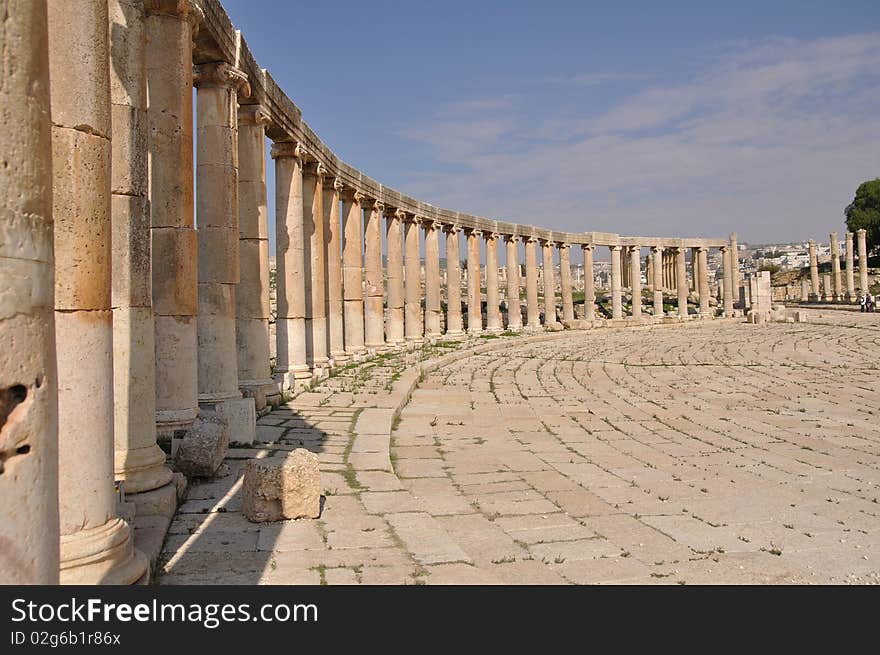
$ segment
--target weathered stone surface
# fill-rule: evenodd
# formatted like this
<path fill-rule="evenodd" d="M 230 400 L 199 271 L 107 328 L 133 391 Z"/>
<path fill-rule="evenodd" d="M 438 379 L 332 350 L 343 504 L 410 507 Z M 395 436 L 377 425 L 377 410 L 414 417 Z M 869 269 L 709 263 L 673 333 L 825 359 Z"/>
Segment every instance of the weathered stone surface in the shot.
<path fill-rule="evenodd" d="M 188 477 L 209 477 L 214 475 L 220 467 L 226 454 L 229 443 L 229 432 L 225 420 L 218 416 L 204 411 L 197 418 L 181 442 L 176 451 L 175 463 L 176 469 Z"/>
<path fill-rule="evenodd" d="M 257 522 L 279 521 L 283 519 L 316 518 L 320 515 L 321 479 L 317 455 L 299 447 L 286 456 L 249 460 L 245 467 L 243 487 L 243 513 L 250 521 Z"/>

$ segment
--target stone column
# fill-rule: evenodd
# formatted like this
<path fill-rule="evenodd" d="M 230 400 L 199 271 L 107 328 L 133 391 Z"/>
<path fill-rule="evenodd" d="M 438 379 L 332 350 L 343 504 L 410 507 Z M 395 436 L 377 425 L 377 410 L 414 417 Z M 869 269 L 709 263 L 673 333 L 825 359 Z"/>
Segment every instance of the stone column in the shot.
<path fill-rule="evenodd" d="M 307 350 L 314 380 L 324 379 L 328 375 L 330 366 L 328 350 L 328 341 L 326 308 L 327 294 L 326 259 L 327 247 L 325 233 L 323 198 L 323 190 L 326 171 L 322 164 L 313 162 L 303 166 L 303 222 L 305 254 L 306 316 L 306 330 Z"/>
<path fill-rule="evenodd" d="M 305 152 L 296 142 L 276 142 L 271 149 L 271 156 L 275 162 L 276 259 L 276 296 L 277 300 L 276 323 L 276 357 L 275 378 L 282 391 L 292 390 L 299 391 L 311 382 L 311 370 L 308 363 L 306 340 L 306 301 L 304 232 L 303 227 L 303 196 L 302 163 Z"/>
<path fill-rule="evenodd" d="M 737 233 L 734 232 L 729 235 L 730 250 L 729 254 L 732 277 L 733 300 L 735 306 L 739 301 L 741 278 L 739 268 L 739 255 L 737 237 Z"/>
<path fill-rule="evenodd" d="M 500 309 L 497 247 L 499 235 L 487 232 L 484 234 L 486 245 L 486 281 L 487 313 L 486 327 L 489 333 L 499 333 L 503 330 Z"/>
<path fill-rule="evenodd" d="M 832 302 L 834 299 L 834 292 L 832 280 L 832 275 L 828 273 L 824 273 L 822 277 L 823 279 L 824 300 L 827 302 Z"/>
<path fill-rule="evenodd" d="M 244 105 L 238 110 L 239 209 L 239 242 L 240 280 L 235 296 L 236 338 L 239 387 L 244 396 L 254 398 L 256 409 L 262 409 L 267 403 L 278 404 L 281 400 L 277 384 L 272 380 L 270 366 L 269 325 L 270 317 L 269 252 L 265 150 L 265 127 L 268 123 L 268 114 L 258 105 Z"/>
<path fill-rule="evenodd" d="M 574 310 L 572 292 L 572 287 L 570 257 L 570 245 L 565 243 L 559 243 L 560 270 L 560 279 L 563 313 L 563 321 L 569 322 L 574 321 Z"/>
<path fill-rule="evenodd" d="M 58 584 L 59 578 L 58 440 L 58 412 L 53 289 L 52 160 L 46 3 L 29 0 L 7 0 L 4 4 L 3 46 L 0 50 L 0 122 L 4 133 L 0 141 L 0 160 L 7 165 L 0 176 L 0 278 L 3 290 L 0 296 L 0 402 L 0 519 L 0 585 Z"/>
<path fill-rule="evenodd" d="M 421 295 L 420 224 L 415 216 L 408 215 L 404 222 L 405 240 L 405 338 L 407 343 L 417 345 L 423 342 L 423 321 Z"/>
<path fill-rule="evenodd" d="M 198 397 L 200 410 L 213 412 L 225 422 L 230 442 L 252 443 L 255 435 L 255 407 L 253 398 L 242 398 L 238 382 L 235 307 L 235 290 L 240 278 L 239 257 L 238 153 L 237 138 L 237 96 L 240 89 L 249 95 L 246 75 L 223 61 L 196 66 L 194 84 L 197 89 L 197 158 L 198 274 Z"/>
<path fill-rule="evenodd" d="M 860 229 L 856 232 L 857 238 L 857 243 L 859 262 L 859 287 L 862 293 L 866 293 L 868 289 L 868 261 L 866 239 L 866 229 Z"/>
<path fill-rule="evenodd" d="M 384 288 L 382 258 L 382 218 L 385 208 L 384 204 L 375 200 L 371 205 L 365 207 L 365 229 L 364 274 L 365 278 L 364 291 L 365 346 L 371 355 L 386 349 L 384 325 Z"/>
<path fill-rule="evenodd" d="M 446 236 L 447 309 L 446 326 L 446 336 L 453 337 L 460 337 L 464 335 L 461 309 L 461 272 L 459 238 L 459 227 L 455 225 L 445 225 Z"/>
<path fill-rule="evenodd" d="M 830 250 L 832 267 L 833 287 L 833 296 L 832 300 L 840 302 L 843 298 L 842 282 L 840 266 L 840 249 L 836 231 L 830 234 Z"/>
<path fill-rule="evenodd" d="M 481 293 L 481 271 L 479 251 L 479 245 L 480 231 L 468 228 L 465 232 L 467 239 L 467 289 L 468 311 L 468 334 L 472 336 L 481 334 L 483 329 L 482 322 Z"/>
<path fill-rule="evenodd" d="M 805 278 L 801 280 L 801 301 L 807 301 L 810 299 L 811 291 L 810 282 Z"/>
<path fill-rule="evenodd" d="M 722 246 L 721 249 L 722 256 L 723 276 L 722 291 L 723 289 L 723 307 L 724 317 L 729 318 L 733 317 L 734 300 L 733 281 L 734 279 L 731 262 L 732 258 L 732 249 L 728 246 Z"/>
<path fill-rule="evenodd" d="M 363 196 L 352 189 L 344 189 L 342 197 L 342 213 L 344 222 L 343 267 L 343 298 L 345 351 L 355 361 L 360 361 L 366 352 L 364 337 L 364 299 L 363 294 L 364 282 L 362 211 Z"/>
<path fill-rule="evenodd" d="M 506 298 L 508 313 L 508 330 L 519 331 L 522 327 L 522 320 L 520 300 L 520 272 L 517 237 L 510 235 L 505 235 L 506 249 L 506 281 L 507 289 Z"/>
<path fill-rule="evenodd" d="M 52 147 L 55 278 L 55 333 L 57 346 L 59 502 L 60 518 L 60 583 L 65 584 L 131 584 L 147 574 L 147 559 L 134 546 L 129 524 L 118 516 L 118 500 L 114 488 L 114 418 L 111 291 L 111 118 L 109 71 L 108 6 L 106 0 L 48 3 L 49 62 L 51 85 Z M 17 414 L 23 417 L 28 386 L 44 383 L 35 378 L 3 390 L 3 411 L 19 402 Z M 4 22 L 15 19 L 6 7 Z M 7 64 L 6 41 L 1 55 Z M 38 288 L 31 298 L 41 297 Z M 27 455 L 16 448 L 14 455 Z M 3 238 L 4 250 L 10 240 Z"/>
<path fill-rule="evenodd" d="M 699 288 L 698 287 L 699 299 L 699 309 L 701 317 L 707 318 L 711 317 L 710 304 L 710 296 L 708 274 L 708 249 L 704 247 L 697 248 L 697 265 Z"/>
<path fill-rule="evenodd" d="M 855 291 L 854 258 L 853 232 L 847 231 L 845 238 L 846 283 L 846 300 L 849 302 L 855 302 L 857 298 Z"/>
<path fill-rule="evenodd" d="M 809 240 L 809 250 L 810 272 L 811 283 L 814 296 L 813 300 L 818 301 L 822 301 L 822 296 L 819 284 L 818 262 L 816 244 L 814 240 Z"/>
<path fill-rule="evenodd" d="M 147 107 L 151 230 L 152 294 L 155 328 L 156 374 L 156 417 L 158 434 L 166 439 L 183 434 L 192 424 L 198 412 L 197 351 L 198 274 L 197 235 L 194 228 L 193 163 L 193 74 L 192 57 L 194 32 L 203 15 L 195 2 L 167 2 L 160 0 L 147 0 L 146 41 Z"/>
<path fill-rule="evenodd" d="M 646 270 L 647 288 L 649 292 L 653 292 L 655 288 L 654 281 L 654 265 L 653 250 L 651 250 L 646 258 L 645 262 Z"/>
<path fill-rule="evenodd" d="M 536 330 L 540 328 L 540 311 L 538 305 L 538 300 L 537 257 L 536 248 L 537 240 L 532 237 L 523 237 L 525 252 L 526 278 L 527 327 L 532 330 Z"/>
<path fill-rule="evenodd" d="M 687 305 L 688 295 L 688 283 L 686 275 L 685 248 L 680 247 L 675 249 L 675 262 L 676 266 L 675 275 L 675 279 L 677 288 L 678 306 L 678 313 L 680 318 L 684 319 L 688 319 L 688 309 Z"/>
<path fill-rule="evenodd" d="M 426 219 L 423 223 L 425 234 L 425 337 L 429 339 L 436 339 L 442 335 L 441 324 L 441 316 L 442 310 L 441 291 L 440 256 L 439 244 L 440 224 Z"/>
<path fill-rule="evenodd" d="M 342 251 L 343 237 L 340 216 L 340 202 L 343 185 L 337 178 L 331 183 L 325 183 L 323 189 L 324 195 L 323 206 L 324 210 L 327 248 L 327 315 L 329 350 L 330 359 L 334 366 L 344 365 L 350 358 L 345 349 L 342 278 Z"/>
<path fill-rule="evenodd" d="M 111 34 L 118 45 L 111 50 L 110 83 L 112 137 L 111 190 L 112 256 L 112 283 L 114 394 L 114 467 L 116 479 L 124 481 L 125 494 L 137 494 L 162 488 L 171 482 L 172 473 L 165 465 L 166 456 L 157 444 L 156 422 L 155 333 L 151 294 L 150 223 L 146 107 L 146 70 L 143 4 L 124 0 L 111 0 L 108 4 Z M 162 493 L 166 498 L 170 495 L 172 506 L 176 501 L 176 488 L 169 486 Z"/>
<path fill-rule="evenodd" d="M 622 290 L 629 287 L 629 268 L 630 270 L 629 262 L 630 246 L 623 246 L 621 252 L 621 286 Z"/>
<path fill-rule="evenodd" d="M 640 247 L 632 246 L 630 253 L 630 281 L 632 292 L 632 317 L 637 319 L 641 318 L 641 313 L 642 309 L 641 304 L 642 299 L 641 272 L 641 258 Z"/>
<path fill-rule="evenodd" d="M 611 264 L 611 284 L 612 306 L 612 318 L 616 320 L 623 318 L 622 303 L 621 276 L 621 246 L 610 246 Z"/>
<path fill-rule="evenodd" d="M 700 273 L 698 263 L 698 248 L 694 247 L 690 248 L 691 254 L 691 284 L 690 289 L 698 294 L 701 287 L 700 278 Z"/>
<path fill-rule="evenodd" d="M 544 308 L 545 316 L 544 325 L 548 327 L 556 327 L 557 323 L 557 319 L 555 289 L 555 277 L 553 259 L 553 251 L 554 247 L 551 241 L 541 240 L 542 252 L 543 274 Z"/>
<path fill-rule="evenodd" d="M 593 244 L 584 244 L 582 248 L 584 260 L 584 291 L 585 297 L 584 301 L 585 309 L 585 320 L 595 321 L 595 282 L 594 271 L 593 248 Z"/>
<path fill-rule="evenodd" d="M 653 263 L 653 297 L 654 317 L 656 321 L 664 317 L 663 292 L 663 267 L 662 263 L 663 257 L 663 249 L 659 246 L 652 246 L 649 257 Z"/>
<path fill-rule="evenodd" d="M 406 216 L 405 212 L 398 210 L 390 210 L 386 215 L 386 249 L 387 283 L 387 322 L 386 331 L 388 344 L 395 347 L 400 347 L 405 343 L 404 324 L 404 316 L 405 296 L 403 274 L 403 263 L 402 222 Z"/>

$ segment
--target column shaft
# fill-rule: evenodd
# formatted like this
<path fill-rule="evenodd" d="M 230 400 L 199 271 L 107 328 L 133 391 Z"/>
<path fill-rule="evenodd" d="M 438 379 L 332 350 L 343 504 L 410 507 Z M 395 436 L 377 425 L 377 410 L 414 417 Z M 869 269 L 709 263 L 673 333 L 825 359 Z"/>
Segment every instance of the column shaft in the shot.
<path fill-rule="evenodd" d="M 398 347 L 405 343 L 404 324 L 404 310 L 405 302 L 402 224 L 405 214 L 399 211 L 386 214 L 386 245 L 387 253 L 386 257 L 387 275 L 387 340 L 389 344 Z"/>
<path fill-rule="evenodd" d="M 734 232 L 729 235 L 730 250 L 729 255 L 732 278 L 733 299 L 734 305 L 739 304 L 739 299 L 741 282 L 741 278 L 739 268 L 739 255 L 737 239 L 737 234 Z"/>
<path fill-rule="evenodd" d="M 486 267 L 487 329 L 490 333 L 502 332 L 502 325 L 500 307 L 497 247 L 499 235 L 491 233 L 485 233 L 486 245 Z"/>
<path fill-rule="evenodd" d="M 439 245 L 440 225 L 427 220 L 424 224 L 425 236 L 425 336 L 432 339 L 440 337 L 442 333 L 441 326 L 442 305 L 441 296 L 440 254 Z"/>
<path fill-rule="evenodd" d="M 649 257 L 653 264 L 652 268 L 653 278 L 653 296 L 654 318 L 659 319 L 664 316 L 663 297 L 662 266 L 663 251 L 661 247 L 657 246 L 653 246 Z"/>
<path fill-rule="evenodd" d="M 810 240 L 809 245 L 810 276 L 812 289 L 814 296 L 814 300 L 818 301 L 822 300 L 822 296 L 819 284 L 818 262 L 816 245 L 815 241 Z"/>
<path fill-rule="evenodd" d="M 455 226 L 447 226 L 446 252 L 447 300 L 446 335 L 457 337 L 464 334 L 461 306 L 461 270 L 459 240 L 459 228 Z"/>
<path fill-rule="evenodd" d="M 327 319 L 326 305 L 327 301 L 327 284 L 326 255 L 327 251 L 323 189 L 325 173 L 323 165 L 313 163 L 306 166 L 303 171 L 303 203 L 304 217 L 303 221 L 306 253 L 306 327 L 307 349 L 313 377 L 319 379 L 326 377 L 329 366 Z"/>
<path fill-rule="evenodd" d="M 723 276 L 723 309 L 725 318 L 731 318 L 733 315 L 734 300 L 733 295 L 733 274 L 731 262 L 732 258 L 732 249 L 729 247 L 721 247 L 722 256 Z"/>
<path fill-rule="evenodd" d="M 302 160 L 304 153 L 297 143 L 289 142 L 278 142 L 272 146 L 271 155 L 275 162 L 276 261 L 276 357 L 275 378 L 283 391 L 290 390 L 298 391 L 309 383 L 311 374 L 307 356 L 305 315 L 306 311 L 305 258 L 303 222 L 303 195 Z"/>
<path fill-rule="evenodd" d="M 595 292 L 593 245 L 584 245 L 582 248 L 584 260 L 584 291 L 585 297 L 584 301 L 585 309 L 585 319 L 590 321 L 595 320 L 595 303 L 596 299 Z"/>
<path fill-rule="evenodd" d="M 112 259 L 113 358 L 114 370 L 114 466 L 116 478 L 125 482 L 125 493 L 130 494 L 158 489 L 171 481 L 172 473 L 165 465 L 165 454 L 157 444 L 156 422 L 155 331 L 151 296 L 150 225 L 146 106 L 145 16 L 142 4 L 123 0 L 111 0 L 108 4 L 110 29 L 121 38 L 124 34 L 127 48 L 112 48 L 110 74 L 112 141 L 111 187 Z"/>
<path fill-rule="evenodd" d="M 365 240 L 364 273 L 365 278 L 364 293 L 365 344 L 369 352 L 374 354 L 385 349 L 384 312 L 384 289 L 382 253 L 382 217 L 385 206 L 376 200 L 365 211 Z"/>
<path fill-rule="evenodd" d="M 570 256 L 570 246 L 567 244 L 559 244 L 560 271 L 560 284 L 562 300 L 562 305 L 563 321 L 569 322 L 574 321 L 574 310 L 572 292 L 572 286 Z"/>
<path fill-rule="evenodd" d="M 111 291 L 111 118 L 109 73 L 108 10 L 107 0 L 92 0 L 75 3 L 48 2 L 49 63 L 51 86 L 53 196 L 55 272 L 55 333 L 57 342 L 59 507 L 60 531 L 60 582 L 64 584 L 131 584 L 148 572 L 145 555 L 134 549 L 131 529 L 119 515 L 114 485 L 114 418 Z M 13 401 L 25 392 L 15 388 L 7 392 Z"/>
<path fill-rule="evenodd" d="M 478 335 L 482 332 L 481 281 L 481 271 L 479 249 L 479 231 L 469 229 L 466 233 L 467 239 L 467 280 L 468 302 L 468 334 L 473 335 Z"/>
<path fill-rule="evenodd" d="M 853 233 L 848 231 L 845 237 L 846 242 L 845 247 L 846 279 L 846 301 L 853 302 L 857 300 L 855 289 L 854 260 L 854 254 Z"/>
<path fill-rule="evenodd" d="M 654 282 L 654 265 L 653 250 L 648 255 L 645 262 L 646 270 L 647 287 L 648 291 L 653 292 L 655 287 Z"/>
<path fill-rule="evenodd" d="M 859 287 L 862 293 L 867 293 L 868 289 L 868 263 L 866 239 L 866 229 L 860 229 L 856 231 L 857 239 L 857 243 L 859 262 Z"/>
<path fill-rule="evenodd" d="M 508 315 L 508 330 L 518 330 L 522 328 L 522 320 L 520 298 L 520 268 L 518 254 L 518 244 L 515 236 L 505 236 L 506 246 L 506 299 Z"/>
<path fill-rule="evenodd" d="M 530 329 L 536 329 L 540 328 L 540 311 L 538 305 L 538 300 L 537 257 L 536 248 L 537 240 L 530 237 L 524 238 L 526 273 L 527 324 Z"/>
<path fill-rule="evenodd" d="M 830 250 L 832 267 L 833 287 L 833 301 L 841 301 L 843 298 L 843 294 L 841 273 L 840 264 L 840 245 L 835 231 L 830 234 Z"/>
<path fill-rule="evenodd" d="M 555 279 L 553 257 L 553 251 L 554 247 L 551 241 L 542 241 L 543 284 L 544 300 L 544 312 L 545 316 L 544 323 L 545 326 L 555 326 L 557 322 L 556 302 L 555 291 Z"/>
<path fill-rule="evenodd" d="M 343 195 L 343 206 L 342 213 L 344 222 L 343 265 L 344 341 L 346 353 L 357 360 L 361 358 L 366 351 L 364 343 L 364 302 L 363 295 L 364 279 L 363 256 L 363 240 L 361 195 L 347 188 Z"/>
<path fill-rule="evenodd" d="M 4 3 L 3 46 L 0 50 L 0 114 L 3 118 L 3 136 L 0 140 L 0 160 L 8 165 L 0 176 L 0 232 L 0 277 L 3 286 L 0 316 L 0 393 L 2 398 L 0 450 L 6 455 L 0 467 L 0 583 L 4 585 L 59 584 L 58 445 L 58 412 L 53 288 L 52 157 L 46 3 L 29 0 L 9 0 Z"/>
<path fill-rule="evenodd" d="M 416 344 L 421 343 L 423 336 L 423 322 L 421 294 L 420 232 L 421 228 L 419 222 L 413 217 L 408 217 L 404 223 L 405 237 L 405 338 L 407 342 Z"/>
<path fill-rule="evenodd" d="M 239 213 L 239 247 L 240 277 L 235 296 L 235 309 L 238 382 L 243 395 L 254 398 L 256 409 L 261 409 L 268 403 L 277 404 L 280 400 L 277 384 L 272 380 L 270 366 L 269 322 L 271 313 L 270 304 L 269 256 L 265 146 L 265 126 L 268 122 L 268 114 L 258 105 L 244 105 L 238 111 Z"/>
<path fill-rule="evenodd" d="M 697 266 L 699 287 L 698 291 L 699 295 L 700 316 L 707 318 L 711 317 L 710 306 L 710 296 L 708 274 L 708 249 L 703 247 L 697 248 Z"/>
<path fill-rule="evenodd" d="M 621 285 L 622 281 L 621 252 L 622 248 L 619 246 L 610 246 L 611 262 L 611 285 L 612 307 L 612 318 L 616 320 L 623 318 L 622 301 L 622 290 Z"/>
<path fill-rule="evenodd" d="M 334 366 L 346 363 L 349 357 L 345 349 L 344 336 L 344 320 L 342 280 L 342 251 L 343 237 L 340 216 L 340 195 L 343 187 L 339 180 L 333 180 L 332 184 L 328 183 L 324 185 L 324 207 L 327 253 L 327 318 L 329 355 Z"/>
<path fill-rule="evenodd" d="M 675 280 L 677 288 L 678 306 L 679 318 L 688 318 L 688 283 L 686 275 L 686 250 L 683 248 L 675 248 Z"/>
<path fill-rule="evenodd" d="M 640 247 L 634 245 L 630 252 L 630 282 L 632 293 L 632 318 L 640 318 L 642 310 L 641 304 L 642 300 L 641 269 L 641 258 Z"/>

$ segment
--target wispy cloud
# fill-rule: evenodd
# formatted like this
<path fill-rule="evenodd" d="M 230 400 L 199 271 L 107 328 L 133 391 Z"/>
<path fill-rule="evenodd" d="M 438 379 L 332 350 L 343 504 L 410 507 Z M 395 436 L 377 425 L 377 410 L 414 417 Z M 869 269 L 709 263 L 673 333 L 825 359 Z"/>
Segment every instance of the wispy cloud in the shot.
<path fill-rule="evenodd" d="M 505 97 L 459 101 L 407 129 L 406 135 L 427 144 L 439 162 L 457 165 L 452 173 L 414 173 L 407 187 L 428 201 L 466 211 L 571 230 L 606 230 L 632 234 L 723 234 L 733 229 L 752 239 L 777 239 L 821 235 L 842 222 L 842 211 L 860 181 L 880 175 L 880 150 L 875 146 L 880 124 L 880 34 L 874 33 L 807 41 L 787 39 L 736 43 L 684 83 L 663 86 L 633 79 L 631 94 L 601 113 L 573 116 L 546 110 L 554 101 L 548 97 L 543 115 L 530 115 L 516 103 L 517 88 Z M 610 74 L 587 72 L 581 83 L 598 84 Z"/>

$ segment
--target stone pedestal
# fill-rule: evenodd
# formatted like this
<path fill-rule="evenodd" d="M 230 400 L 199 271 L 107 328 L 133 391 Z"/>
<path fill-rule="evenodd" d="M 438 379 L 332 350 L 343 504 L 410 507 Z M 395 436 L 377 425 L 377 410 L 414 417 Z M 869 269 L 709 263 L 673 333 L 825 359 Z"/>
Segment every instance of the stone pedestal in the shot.
<path fill-rule="evenodd" d="M 53 287 L 52 162 L 46 3 L 29 0 L 10 0 L 4 3 L 3 46 L 0 50 L 0 115 L 4 127 L 0 145 L 0 160 L 6 164 L 0 179 L 0 208 L 2 224 L 0 242 L 0 344 L 0 449 L 4 454 L 0 472 L 0 585 L 58 584 L 59 578 L 58 453 L 58 414 Z M 70 461 L 69 472 L 74 475 L 75 463 Z"/>
<path fill-rule="evenodd" d="M 243 503 L 242 512 L 250 522 L 264 522 L 303 518 L 319 518 L 321 508 L 321 489 L 318 457 L 307 450 L 300 448 L 282 457 L 273 457 L 249 460 L 245 468 L 242 490 Z"/>
<path fill-rule="evenodd" d="M 506 243 L 506 299 L 508 314 L 507 330 L 517 331 L 522 328 L 522 319 L 520 297 L 520 269 L 518 251 L 518 245 L 516 237 L 507 234 L 504 238 Z"/>
<path fill-rule="evenodd" d="M 146 557 L 134 548 L 129 525 L 117 515 L 117 499 L 114 487 L 114 427 L 111 289 L 111 112 L 109 75 L 108 2 L 93 0 L 75 3 L 48 3 L 49 60 L 51 87 L 53 174 L 52 209 L 54 215 L 55 291 L 55 333 L 57 342 L 59 507 L 60 529 L 60 583 L 65 584 L 129 584 L 148 576 Z M 27 390 L 6 391 L 13 401 Z"/>
<path fill-rule="evenodd" d="M 305 260 L 303 222 L 302 159 L 305 153 L 298 144 L 291 142 L 277 142 L 272 146 L 271 155 L 275 162 L 276 260 L 276 288 L 277 306 L 276 333 L 277 347 L 275 379 L 282 391 L 299 391 L 311 383 L 311 371 L 307 358 L 305 313 L 306 309 Z"/>

